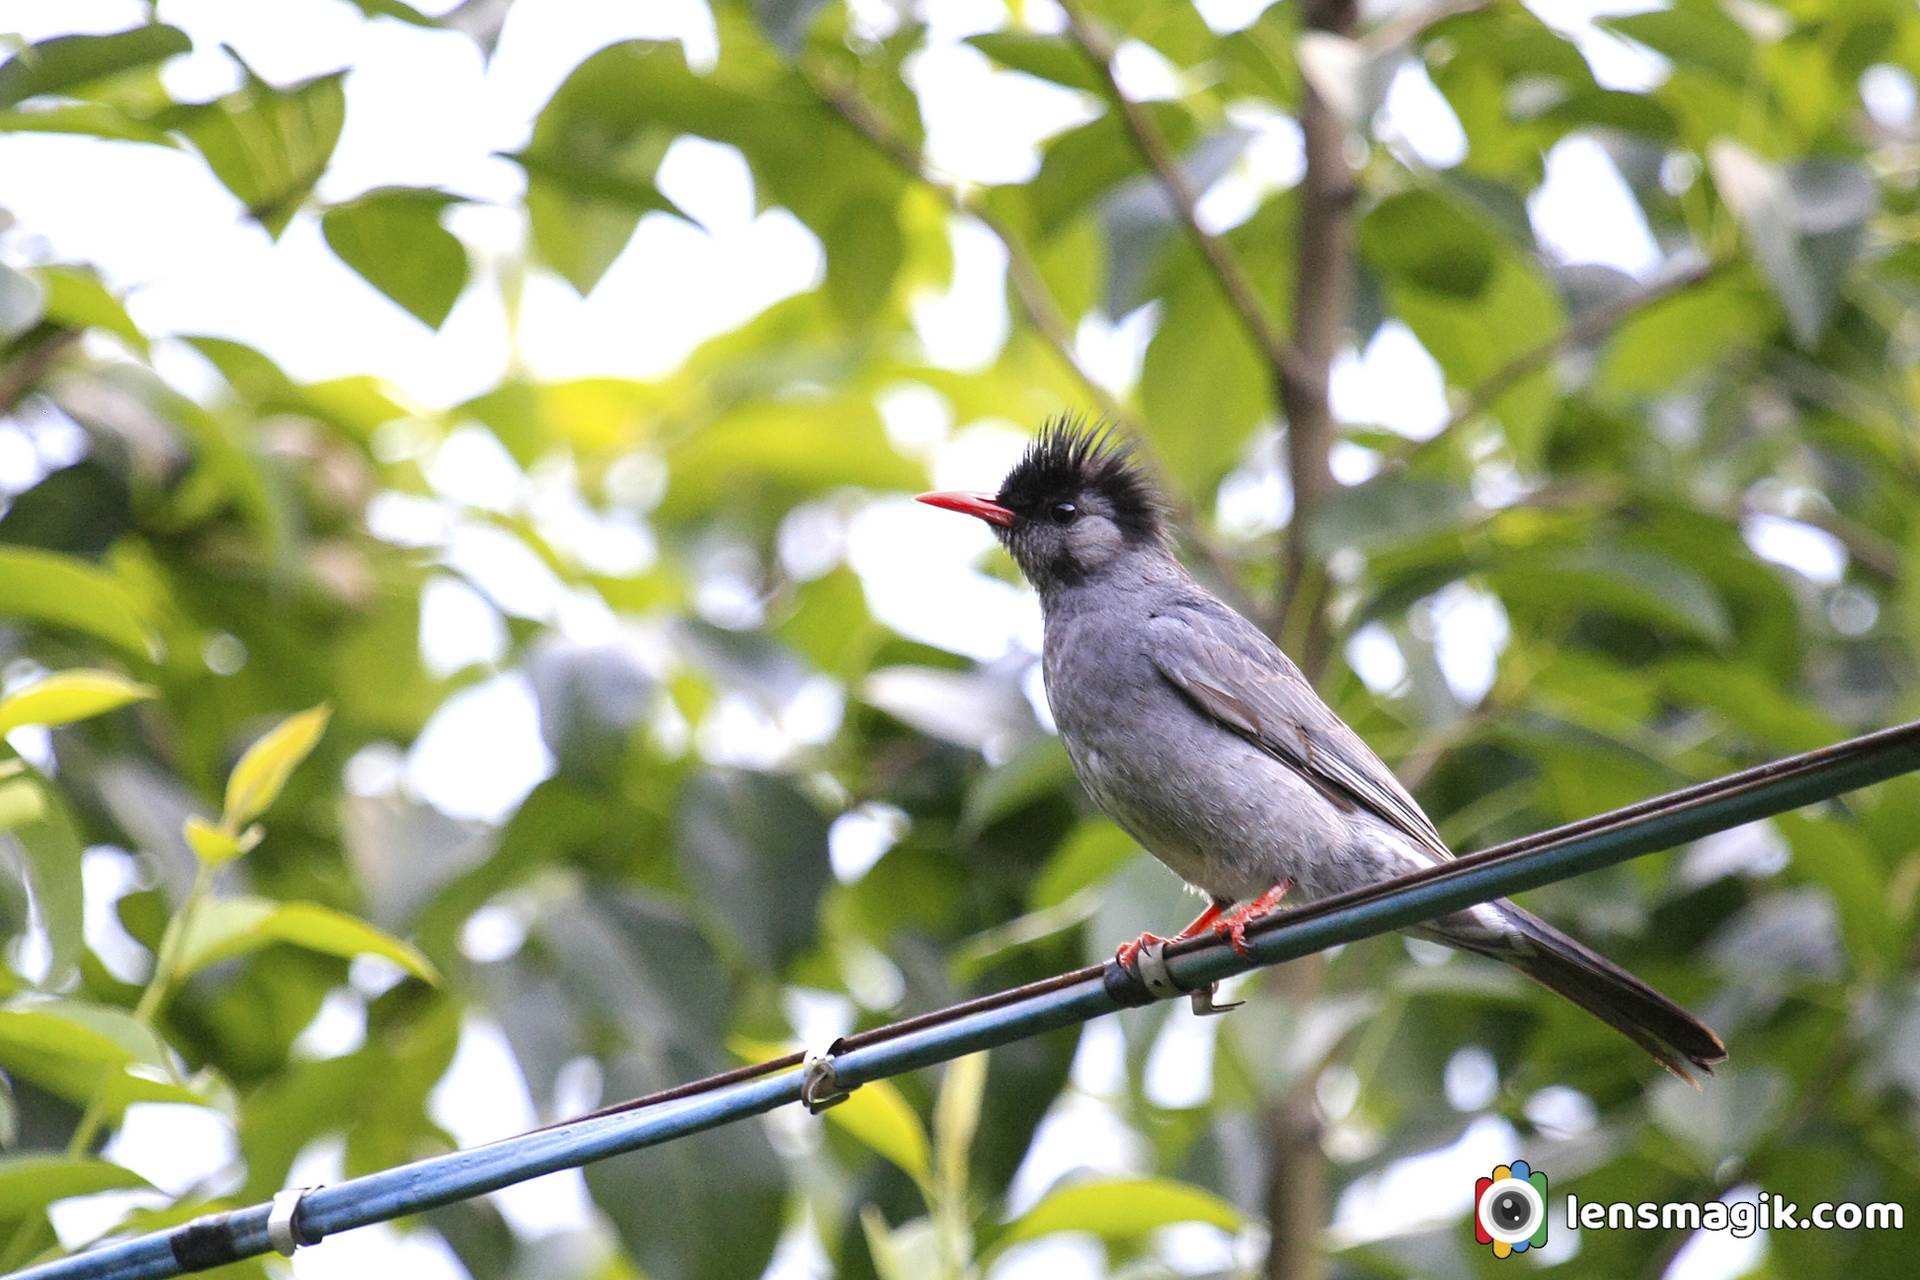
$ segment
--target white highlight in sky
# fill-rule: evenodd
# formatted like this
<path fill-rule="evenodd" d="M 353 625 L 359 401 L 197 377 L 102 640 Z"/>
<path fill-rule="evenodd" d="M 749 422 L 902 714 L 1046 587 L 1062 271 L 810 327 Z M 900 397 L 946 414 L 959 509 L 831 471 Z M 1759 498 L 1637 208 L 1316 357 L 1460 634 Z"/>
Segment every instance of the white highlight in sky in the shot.
<path fill-rule="evenodd" d="M 462 1149 L 474 1147 L 527 1131 L 541 1123 L 510 1044 L 497 1022 L 471 1013 L 463 1021 L 455 1055 L 447 1071 L 429 1094 L 427 1110 L 432 1120 L 447 1130 Z M 558 1232 L 589 1229 L 598 1219 L 580 1170 L 572 1169 L 547 1175 L 492 1192 L 488 1197 L 518 1236 L 525 1239 Z"/>
<path fill-rule="evenodd" d="M 1544 181 L 1526 202 L 1535 234 L 1545 251 L 1563 262 L 1594 263 L 1611 266 L 1642 280 L 1652 276 L 1664 260 L 1639 204 L 1609 156 L 1593 138 L 1577 134 L 1559 141 L 1547 155 Z"/>
<path fill-rule="evenodd" d="M 1006 249 L 993 233 L 971 218 L 953 218 L 948 222 L 952 251 L 952 275 L 948 290 L 926 293 L 912 300 L 911 321 L 930 364 L 958 370 L 980 370 L 991 363 L 1005 344 L 1011 325 L 1005 299 Z"/>
<path fill-rule="evenodd" d="M 1831 533 L 1799 521 L 1768 514 L 1750 514 L 1741 521 L 1743 539 L 1757 556 L 1797 571 L 1811 581 L 1824 585 L 1836 585 L 1844 576 L 1849 558 L 1844 544 Z"/>
<path fill-rule="evenodd" d="M 1408 665 L 1398 643 L 1385 625 L 1377 620 L 1368 622 L 1356 630 L 1348 640 L 1345 651 L 1350 666 L 1372 692 L 1378 695 L 1390 695 L 1400 690 L 1408 675 Z"/>
<path fill-rule="evenodd" d="M 1424 165 L 1434 169 L 1449 169 L 1465 160 L 1469 142 L 1448 100 L 1436 88 L 1421 61 L 1409 58 L 1398 68 L 1375 122 L 1377 134 L 1402 141 Z"/>
<path fill-rule="evenodd" d="M 540 738 L 537 707 L 531 687 L 523 675 L 513 671 L 453 694 L 434 714 L 408 752 L 407 781 L 417 795 L 450 816 L 499 823 L 512 813 L 532 788 L 551 774 L 555 764 Z"/>
<path fill-rule="evenodd" d="M 1381 325 L 1361 353 L 1344 348 L 1336 357 L 1330 373 L 1329 398 L 1336 419 L 1345 423 L 1386 427 L 1412 439 L 1423 440 L 1432 437 L 1449 418 L 1444 374 L 1404 322 L 1390 319 Z"/>

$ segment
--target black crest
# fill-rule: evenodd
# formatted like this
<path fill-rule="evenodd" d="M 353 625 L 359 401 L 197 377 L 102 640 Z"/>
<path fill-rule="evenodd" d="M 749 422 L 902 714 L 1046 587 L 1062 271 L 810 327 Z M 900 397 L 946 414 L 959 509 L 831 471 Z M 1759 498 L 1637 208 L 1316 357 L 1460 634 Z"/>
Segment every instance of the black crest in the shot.
<path fill-rule="evenodd" d="M 997 500 L 1023 518 L 1032 518 L 1053 504 L 1088 492 L 1102 495 L 1112 508 L 1114 521 L 1131 538 L 1156 538 L 1162 531 L 1162 511 L 1152 484 L 1135 459 L 1133 443 L 1108 426 L 1090 425 L 1078 417 L 1059 417 L 1048 421 L 1003 482 Z"/>

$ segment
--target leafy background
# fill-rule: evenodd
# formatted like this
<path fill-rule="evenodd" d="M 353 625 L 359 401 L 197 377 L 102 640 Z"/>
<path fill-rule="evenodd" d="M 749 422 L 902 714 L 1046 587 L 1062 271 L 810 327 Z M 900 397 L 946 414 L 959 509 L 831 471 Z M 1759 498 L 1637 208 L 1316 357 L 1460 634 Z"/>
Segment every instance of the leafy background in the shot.
<path fill-rule="evenodd" d="M 1096 959 L 1141 928 L 1184 919 L 1179 887 L 1084 802 L 1049 731 L 1033 665 L 1038 618 L 983 532 L 905 500 L 929 482 L 987 487 L 1044 414 L 1087 409 L 1125 423 L 1166 470 L 1192 563 L 1285 638 L 1462 847 L 1475 847 L 1915 714 L 1920 15 L 1907 0 L 1677 0 L 1673 5 L 1272 3 L 721 0 L 643 6 L 318 0 L 276 5 L 13 4 L 0 91 L 0 643 L 4 643 L 0 1265 L 476 1142 L 671 1081 Z M 1470 1241 L 1471 1179 L 1521 1154 L 1584 1199 L 1919 1201 L 1920 996 L 1913 975 L 1920 782 L 1906 780 L 1529 896 L 1530 902 L 1708 1016 L 1734 1057 L 1700 1095 L 1662 1078 L 1600 1025 L 1484 964 L 1380 940 L 1260 977 L 1229 1019 L 1150 1009 L 862 1091 L 822 1123 L 786 1113 L 332 1242 L 301 1255 L 295 1272 L 501 1276 L 1477 1276 L 1496 1264 Z M 1901 1232 L 1711 1238 L 1556 1230 L 1530 1264 L 1576 1276 L 1909 1276 Z"/>

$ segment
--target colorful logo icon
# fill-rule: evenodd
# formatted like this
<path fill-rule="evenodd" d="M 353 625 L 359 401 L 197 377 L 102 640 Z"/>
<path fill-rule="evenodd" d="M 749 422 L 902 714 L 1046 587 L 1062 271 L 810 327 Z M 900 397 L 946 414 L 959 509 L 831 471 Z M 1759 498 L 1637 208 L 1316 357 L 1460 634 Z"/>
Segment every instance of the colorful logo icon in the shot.
<path fill-rule="evenodd" d="M 1546 1210 L 1548 1179 L 1544 1172 L 1533 1170 L 1525 1161 L 1517 1160 L 1510 1165 L 1497 1166 L 1489 1177 L 1477 1178 L 1475 1190 L 1475 1238 L 1478 1243 L 1491 1245 L 1494 1257 L 1501 1258 L 1546 1244 L 1548 1236 L 1548 1218 Z"/>

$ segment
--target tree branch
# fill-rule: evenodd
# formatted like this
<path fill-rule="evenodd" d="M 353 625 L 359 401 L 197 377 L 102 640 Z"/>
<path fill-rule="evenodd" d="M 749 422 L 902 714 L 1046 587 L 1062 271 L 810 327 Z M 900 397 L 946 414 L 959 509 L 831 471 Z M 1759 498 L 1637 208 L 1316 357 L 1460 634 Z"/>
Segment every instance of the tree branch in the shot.
<path fill-rule="evenodd" d="M 928 170 L 917 147 L 903 137 L 853 88 L 814 68 L 797 66 L 799 75 L 819 100 L 910 180 L 936 193 L 952 213 L 976 219 L 998 239 L 1007 255 L 1009 278 L 1022 309 L 1036 331 L 1088 392 L 1101 416 L 1135 439 L 1145 438 L 1141 425 L 1108 389 L 1098 382 L 1080 361 L 1069 326 L 1026 245 L 1007 222 L 957 186 L 941 180 Z M 1242 609 L 1250 609 L 1235 566 L 1200 532 L 1199 517 L 1171 483 L 1162 483 L 1172 520 L 1185 533 L 1185 542 L 1207 562 L 1217 587 Z"/>
<path fill-rule="evenodd" d="M 1068 321 L 1053 298 L 1033 258 L 1018 235 L 1002 219 L 958 187 L 937 179 L 925 166 L 918 148 L 902 136 L 857 91 L 825 73 L 800 65 L 798 72 L 818 98 L 879 152 L 888 158 L 905 176 L 938 194 L 951 212 L 975 219 L 999 239 L 1007 256 L 1009 280 L 1035 330 L 1083 386 L 1094 401 L 1101 416 L 1139 437 L 1138 424 L 1108 389 L 1098 382 L 1080 361 Z"/>
<path fill-rule="evenodd" d="M 49 328 L 11 363 L 0 368 L 0 414 L 11 412 L 25 396 L 35 388 L 61 354 L 80 339 L 81 331 L 73 329 L 53 329 Z"/>
<path fill-rule="evenodd" d="M 1151 114 L 1122 91 L 1113 64 L 1115 49 L 1110 37 L 1081 12 L 1078 0 L 1061 0 L 1071 36 L 1104 81 L 1110 99 L 1141 156 L 1164 189 L 1190 239 L 1201 254 L 1252 342 L 1272 365 L 1277 380 L 1311 379 L 1311 373 L 1261 302 L 1254 279 L 1221 238 L 1206 230 L 1198 218 L 1197 197 Z"/>
<path fill-rule="evenodd" d="M 1554 337 L 1516 356 L 1473 387 L 1462 404 L 1428 440 L 1410 442 L 1395 453 L 1398 459 L 1405 462 L 1430 453 L 1442 440 L 1481 414 L 1507 391 L 1569 349 L 1596 341 L 1642 310 L 1689 291 L 1710 280 L 1726 266 L 1725 260 L 1711 260 L 1606 302 L 1589 307 Z"/>

